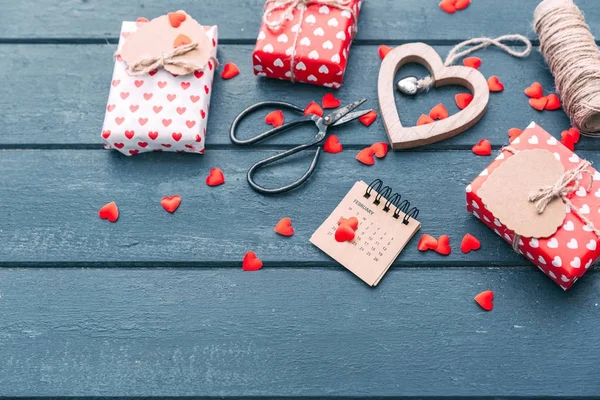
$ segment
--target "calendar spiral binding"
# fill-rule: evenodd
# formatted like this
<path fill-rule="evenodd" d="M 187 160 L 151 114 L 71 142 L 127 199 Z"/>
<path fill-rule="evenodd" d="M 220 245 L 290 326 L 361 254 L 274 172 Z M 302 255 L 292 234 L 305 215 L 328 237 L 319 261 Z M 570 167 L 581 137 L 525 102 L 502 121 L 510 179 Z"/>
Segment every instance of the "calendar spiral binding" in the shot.
<path fill-rule="evenodd" d="M 382 198 L 386 200 L 382 211 L 389 212 L 392 206 L 397 207 L 392 216 L 396 219 L 399 219 L 401 212 L 405 214 L 402 221 L 405 225 L 409 224 L 411 218 L 416 219 L 419 214 L 419 210 L 416 206 L 411 208 L 410 202 L 406 199 L 402 200 L 402 196 L 398 192 L 392 194 L 393 189 L 389 186 L 383 186 L 383 181 L 380 179 L 376 179 L 367 188 L 364 195 L 365 198 L 370 198 L 373 191 L 376 193 L 373 204 L 377 205 L 381 204 L 381 200 Z"/>

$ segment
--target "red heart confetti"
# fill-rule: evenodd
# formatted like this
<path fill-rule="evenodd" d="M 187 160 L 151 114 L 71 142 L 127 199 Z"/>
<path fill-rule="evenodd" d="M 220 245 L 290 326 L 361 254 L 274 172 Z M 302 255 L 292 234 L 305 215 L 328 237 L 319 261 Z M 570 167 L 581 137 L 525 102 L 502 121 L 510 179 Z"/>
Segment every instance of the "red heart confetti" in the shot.
<path fill-rule="evenodd" d="M 476 296 L 474 298 L 475 302 L 482 308 L 487 311 L 491 311 L 493 308 L 493 302 L 494 294 L 491 290 L 487 290 L 480 293 Z"/>
<path fill-rule="evenodd" d="M 339 242 L 351 241 L 353 240 L 355 236 L 355 232 L 353 228 L 347 223 L 341 222 L 343 223 L 339 224 L 337 228 L 334 236 L 336 241 Z"/>
<path fill-rule="evenodd" d="M 227 80 L 239 75 L 240 71 L 236 64 L 233 63 L 233 62 L 229 62 L 224 65 L 223 70 L 221 74 L 221 78 Z"/>
<path fill-rule="evenodd" d="M 323 111 L 321 107 L 317 103 L 313 101 L 314 102 L 309 103 L 307 107 L 306 107 L 304 111 L 304 115 L 314 114 L 320 117 L 324 116 L 323 115 Z"/>
<path fill-rule="evenodd" d="M 172 196 L 166 196 L 161 199 L 161 204 L 164 209 L 170 213 L 174 213 L 178 208 L 181 202 L 181 197 L 178 195 L 174 195 Z"/>
<path fill-rule="evenodd" d="M 497 76 L 491 76 L 488 80 L 488 87 L 491 92 L 500 92 L 504 90 L 504 86 Z"/>
<path fill-rule="evenodd" d="M 330 135 L 326 140 L 323 146 L 323 150 L 326 152 L 331 153 L 338 153 L 342 151 L 343 147 L 341 143 L 339 142 L 338 137 L 334 135 Z"/>
<path fill-rule="evenodd" d="M 561 103 L 559 97 L 555 94 L 549 94 L 547 97 L 547 102 L 545 106 L 545 110 L 551 110 L 549 111 L 557 110 L 561 108 Z"/>
<path fill-rule="evenodd" d="M 172 27 L 177 28 L 186 20 L 186 15 L 185 13 L 175 12 L 170 12 L 172 13 L 168 13 L 168 18 L 170 23 Z"/>
<path fill-rule="evenodd" d="M 455 5 L 456 10 L 463 10 L 469 6 L 471 1 L 472 0 L 456 0 Z"/>
<path fill-rule="evenodd" d="M 510 128 L 508 131 L 509 141 L 510 143 L 523 132 L 521 129 L 517 128 Z"/>
<path fill-rule="evenodd" d="M 463 65 L 469 67 L 476 69 L 479 69 L 482 63 L 481 59 L 477 57 L 468 57 L 463 60 Z"/>
<path fill-rule="evenodd" d="M 99 211 L 99 214 L 98 214 L 101 219 L 106 219 L 110 221 L 111 222 L 115 222 L 117 221 L 119 217 L 119 213 L 118 208 L 115 202 L 110 202 L 102 207 Z"/>
<path fill-rule="evenodd" d="M 243 259 L 242 266 L 243 271 L 256 271 L 260 270 L 263 266 L 263 262 L 256 256 L 255 252 L 251 251 L 248 251 L 245 255 Z"/>
<path fill-rule="evenodd" d="M 444 11 L 450 14 L 454 14 L 456 11 L 455 3 L 456 5 L 457 0 L 443 0 L 439 3 L 439 7 Z"/>
<path fill-rule="evenodd" d="M 338 222 L 338 226 L 342 224 L 346 224 L 348 225 L 355 231 L 357 230 L 359 223 L 358 219 L 355 217 L 351 217 L 347 219 L 345 218 L 340 218 L 340 220 Z"/>
<path fill-rule="evenodd" d="M 525 89 L 524 92 L 529 98 L 538 99 L 543 97 L 543 88 L 541 84 L 537 82 L 534 82 L 531 86 Z"/>
<path fill-rule="evenodd" d="M 581 135 L 579 130 L 573 127 L 568 130 L 562 132 L 561 134 L 561 138 L 564 139 L 568 137 L 570 141 L 574 143 L 578 143 L 579 140 Z"/>
<path fill-rule="evenodd" d="M 434 122 L 434 121 L 430 116 L 422 113 L 417 122 L 417 126 L 419 126 L 429 124 Z"/>
<path fill-rule="evenodd" d="M 367 147 L 359 152 L 356 157 L 357 160 L 366 165 L 372 165 L 376 162 L 374 157 L 375 151 L 371 148 L 373 147 Z"/>
<path fill-rule="evenodd" d="M 375 121 L 377 117 L 377 113 L 373 110 L 370 111 L 370 112 L 366 114 L 359 118 L 360 122 L 364 125 L 368 127 Z"/>
<path fill-rule="evenodd" d="M 473 99 L 473 95 L 469 93 L 460 93 L 455 96 L 455 100 L 456 104 L 459 109 L 464 109 L 470 104 Z"/>
<path fill-rule="evenodd" d="M 482 139 L 475 145 L 472 148 L 473 153 L 480 156 L 487 156 L 491 155 L 492 150 L 490 141 L 486 139 Z"/>
<path fill-rule="evenodd" d="M 178 35 L 174 41 L 173 46 L 175 48 L 186 45 L 191 44 L 192 42 L 191 38 L 188 37 L 188 36 L 181 34 L 179 35 Z"/>
<path fill-rule="evenodd" d="M 380 159 L 385 157 L 388 151 L 388 144 L 384 142 L 379 142 L 372 145 L 371 148 L 377 158 L 381 158 Z"/>
<path fill-rule="evenodd" d="M 392 49 L 393 51 L 393 47 L 391 47 L 384 45 L 380 45 L 378 49 L 378 54 L 382 61 Z"/>
<path fill-rule="evenodd" d="M 433 236 L 427 234 L 423 234 L 420 239 L 418 243 L 418 250 L 421 251 L 434 250 L 437 248 L 438 242 Z"/>
<path fill-rule="evenodd" d="M 294 233 L 294 229 L 292 225 L 291 219 L 286 217 L 287 218 L 282 218 L 277 224 L 274 229 L 275 232 L 283 236 L 289 237 L 293 235 Z"/>
<path fill-rule="evenodd" d="M 437 246 L 435 250 L 439 254 L 447 256 L 451 253 L 450 239 L 448 235 L 443 235 L 438 238 L 438 241 Z"/>
<path fill-rule="evenodd" d="M 265 118 L 265 123 L 273 126 L 276 127 L 283 125 L 284 121 L 284 115 L 282 111 L 283 110 L 277 110 L 270 112 Z"/>
<path fill-rule="evenodd" d="M 448 111 L 444 105 L 440 103 L 434 107 L 433 107 L 429 113 L 429 117 L 434 120 L 442 120 L 448 118 L 449 114 Z"/>
<path fill-rule="evenodd" d="M 330 109 L 339 107 L 341 105 L 341 101 L 335 97 L 332 93 L 326 93 L 322 99 L 322 107 L 325 109 Z"/>
<path fill-rule="evenodd" d="M 548 101 L 547 97 L 543 97 L 539 98 L 530 98 L 529 101 L 530 106 L 535 109 L 539 111 L 543 111 L 545 108 Z"/>
<path fill-rule="evenodd" d="M 206 179 L 206 184 L 209 186 L 217 186 L 222 184 L 226 182 L 225 181 L 224 175 L 221 169 L 217 168 L 212 168 L 209 174 Z"/>
<path fill-rule="evenodd" d="M 478 250 L 481 246 L 480 242 L 476 237 L 472 235 L 467 233 L 463 238 L 461 244 L 461 251 L 466 254 L 467 253 Z"/>

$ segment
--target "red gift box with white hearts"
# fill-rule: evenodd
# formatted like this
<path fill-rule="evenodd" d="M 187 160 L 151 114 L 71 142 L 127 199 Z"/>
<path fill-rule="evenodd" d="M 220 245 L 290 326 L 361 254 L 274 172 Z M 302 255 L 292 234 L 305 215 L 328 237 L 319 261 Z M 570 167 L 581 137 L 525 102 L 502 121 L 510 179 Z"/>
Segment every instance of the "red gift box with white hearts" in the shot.
<path fill-rule="evenodd" d="M 499 155 L 466 189 L 467 210 L 480 220 L 539 268 L 564 290 L 568 290 L 590 267 L 600 255 L 600 211 L 600 174 L 583 160 L 539 126 L 533 123 L 506 148 Z M 572 179 L 562 186 L 566 201 L 560 198 L 557 191 L 558 182 L 572 172 Z M 544 210 L 540 213 L 540 200 L 545 193 L 549 198 Z M 503 188 L 497 186 L 504 185 L 510 175 L 515 178 Z M 544 233 L 537 237 L 531 233 Z"/>
<path fill-rule="evenodd" d="M 160 67 L 141 76 L 132 76 L 127 73 L 127 64 L 118 55 L 115 62 L 104 123 L 101 135 L 106 149 L 115 149 L 128 156 L 151 151 L 182 152 L 204 154 L 206 130 L 214 74 L 216 67 L 214 60 L 209 61 L 206 67 L 191 74 L 177 76 Z M 133 22 L 123 21 L 118 52 L 140 25 L 148 22 Z M 216 59 L 218 34 L 217 26 L 203 27 L 212 47 L 210 51 L 211 58 Z"/>
<path fill-rule="evenodd" d="M 356 26 L 362 0 L 315 0 L 306 5 L 302 3 L 295 5 L 295 2 L 270 0 L 266 2 L 264 18 L 253 55 L 253 66 L 255 75 L 260 76 L 313 84 L 337 89 L 341 87 L 346 69 L 351 43 L 356 31 Z"/>

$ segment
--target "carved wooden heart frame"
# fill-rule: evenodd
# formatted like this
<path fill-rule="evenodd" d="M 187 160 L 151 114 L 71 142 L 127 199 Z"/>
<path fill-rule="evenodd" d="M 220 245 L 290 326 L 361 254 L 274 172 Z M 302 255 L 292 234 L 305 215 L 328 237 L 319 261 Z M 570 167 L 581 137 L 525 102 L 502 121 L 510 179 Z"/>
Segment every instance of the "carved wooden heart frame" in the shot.
<path fill-rule="evenodd" d="M 489 97 L 489 89 L 485 77 L 476 69 L 463 66 L 444 66 L 442 60 L 436 51 L 428 45 L 423 43 L 412 43 L 397 47 L 386 55 L 381 66 L 378 81 L 378 94 L 381 113 L 392 149 L 404 149 L 416 147 L 433 143 L 458 135 L 476 124 L 483 116 L 487 108 Z M 406 63 L 419 63 L 426 67 L 435 81 L 435 87 L 440 87 L 446 85 L 459 85 L 468 88 L 474 96 L 473 100 L 466 108 L 443 120 L 420 126 L 406 127 L 402 126 L 396 106 L 394 94 L 395 87 L 394 82 L 397 71 Z"/>

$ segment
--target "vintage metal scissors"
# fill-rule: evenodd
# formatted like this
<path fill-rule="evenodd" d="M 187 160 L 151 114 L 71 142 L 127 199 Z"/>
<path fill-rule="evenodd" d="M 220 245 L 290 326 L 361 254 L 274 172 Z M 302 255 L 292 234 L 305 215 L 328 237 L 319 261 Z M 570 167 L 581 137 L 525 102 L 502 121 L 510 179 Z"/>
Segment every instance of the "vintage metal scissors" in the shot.
<path fill-rule="evenodd" d="M 276 135 L 296 126 L 307 123 L 314 123 L 318 129 L 316 136 L 309 142 L 257 162 L 248 170 L 247 179 L 250 186 L 256 191 L 263 194 L 274 194 L 283 193 L 294 189 L 303 184 L 313 173 L 317 165 L 321 151 L 321 145 L 325 140 L 328 127 L 333 126 L 339 126 L 359 118 L 373 110 L 352 111 L 368 100 L 362 99 L 349 105 L 342 107 L 323 117 L 312 114 L 300 117 L 280 126 L 245 140 L 237 139 L 236 132 L 238 125 L 243 118 L 257 109 L 265 107 L 273 107 L 287 109 L 303 114 L 303 109 L 290 103 L 278 101 L 266 101 L 255 104 L 242 111 L 233 121 L 230 131 L 230 138 L 233 143 L 239 145 L 250 145 Z M 313 146 L 317 147 L 316 152 L 308 169 L 301 178 L 290 184 L 277 188 L 266 188 L 254 182 L 254 175 L 258 169 L 288 157 Z"/>

